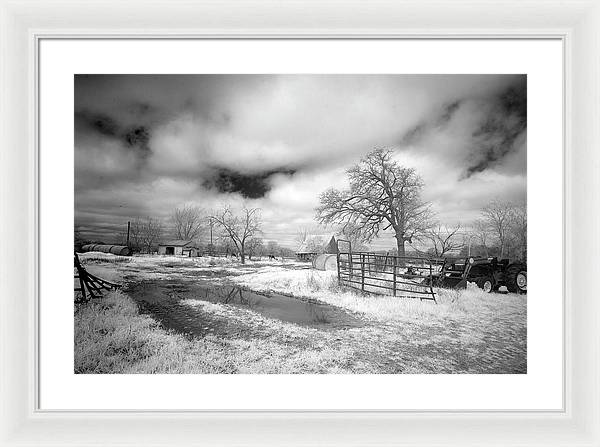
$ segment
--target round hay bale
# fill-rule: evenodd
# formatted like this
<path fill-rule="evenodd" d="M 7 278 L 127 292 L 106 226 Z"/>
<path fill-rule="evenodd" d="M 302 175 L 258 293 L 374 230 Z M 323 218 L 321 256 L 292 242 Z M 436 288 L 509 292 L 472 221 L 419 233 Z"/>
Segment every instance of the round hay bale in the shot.
<path fill-rule="evenodd" d="M 337 254 L 320 254 L 314 258 L 312 264 L 313 268 L 320 270 L 337 270 Z"/>
<path fill-rule="evenodd" d="M 128 256 L 131 254 L 131 250 L 126 246 L 110 245 L 92 244 L 88 244 L 81 248 L 82 252 L 96 252 L 109 253 L 122 256 Z"/>

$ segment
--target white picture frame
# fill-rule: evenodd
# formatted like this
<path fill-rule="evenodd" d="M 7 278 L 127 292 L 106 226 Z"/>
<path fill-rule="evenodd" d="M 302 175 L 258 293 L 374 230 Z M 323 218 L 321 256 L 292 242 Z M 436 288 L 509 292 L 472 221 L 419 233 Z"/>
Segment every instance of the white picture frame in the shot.
<path fill-rule="evenodd" d="M 0 1 L 0 114 L 1 186 L 0 269 L 0 445 L 275 445 L 441 445 L 600 446 L 600 305 L 594 294 L 593 280 L 600 274 L 598 227 L 600 216 L 600 133 L 598 129 L 600 121 L 600 3 L 591 0 L 577 2 L 510 0 L 495 2 L 459 0 L 445 3 L 424 1 L 339 2 L 334 0 L 280 3 L 274 0 L 237 2 L 134 1 L 122 2 L 67 2 L 41 1 Z M 559 412 L 526 411 L 516 412 L 359 412 L 283 412 L 39 411 L 36 400 L 36 371 L 38 271 L 37 110 L 37 51 L 39 39 L 46 38 L 155 38 L 159 37 L 288 38 L 558 38 L 564 41 L 565 55 L 564 227 L 565 265 L 565 409 Z"/>

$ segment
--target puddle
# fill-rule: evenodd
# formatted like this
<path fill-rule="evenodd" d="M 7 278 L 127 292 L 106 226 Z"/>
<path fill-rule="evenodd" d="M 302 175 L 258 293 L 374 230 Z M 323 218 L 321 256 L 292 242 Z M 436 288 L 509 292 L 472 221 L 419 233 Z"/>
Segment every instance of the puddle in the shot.
<path fill-rule="evenodd" d="M 242 322 L 237 319 L 203 311 L 201 306 L 195 307 L 183 304 L 183 300 L 198 300 L 246 309 L 268 318 L 304 326 L 322 329 L 340 329 L 363 326 L 361 320 L 339 308 L 325 304 L 312 302 L 277 294 L 264 294 L 251 291 L 229 284 L 211 284 L 207 282 L 197 281 L 154 280 L 128 284 L 127 292 L 138 304 L 142 312 L 152 315 L 165 328 L 191 335 L 200 336 L 208 333 L 238 336 L 250 336 L 255 328 L 249 328 Z"/>

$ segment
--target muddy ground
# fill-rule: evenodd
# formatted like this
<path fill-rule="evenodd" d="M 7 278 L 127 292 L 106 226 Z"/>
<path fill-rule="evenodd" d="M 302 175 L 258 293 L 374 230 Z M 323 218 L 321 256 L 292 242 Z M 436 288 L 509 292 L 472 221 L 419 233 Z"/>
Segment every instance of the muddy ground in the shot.
<path fill-rule="evenodd" d="M 209 336 L 224 340 L 269 341 L 294 350 L 319 350 L 324 346 L 348 353 L 340 367 L 345 372 L 368 373 L 526 373 L 526 296 L 483 294 L 470 291 L 463 297 L 456 293 L 448 294 L 439 306 L 431 302 L 410 303 L 407 311 L 395 301 L 354 294 L 335 289 L 319 275 L 316 281 L 306 264 L 274 262 L 250 263 L 244 266 L 218 261 L 212 262 L 162 258 L 151 258 L 120 262 L 108 262 L 90 259 L 82 261 L 90 271 L 102 277 L 122 281 L 124 293 L 136 302 L 141 313 L 151 316 L 163 328 L 193 340 Z M 303 293 L 304 277 L 311 280 L 311 289 Z M 364 300 L 370 300 L 374 310 L 364 306 Z M 283 282 L 283 278 L 292 278 L 290 285 Z"/>

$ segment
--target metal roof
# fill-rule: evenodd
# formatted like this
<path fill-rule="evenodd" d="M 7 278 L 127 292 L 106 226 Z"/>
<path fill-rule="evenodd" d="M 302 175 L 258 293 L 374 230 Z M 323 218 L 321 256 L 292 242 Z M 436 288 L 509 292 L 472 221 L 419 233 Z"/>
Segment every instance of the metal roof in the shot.
<path fill-rule="evenodd" d="M 159 246 L 175 246 L 180 247 L 186 246 L 192 243 L 192 241 L 190 240 L 169 240 L 171 241 L 167 241 L 159 243 Z"/>

